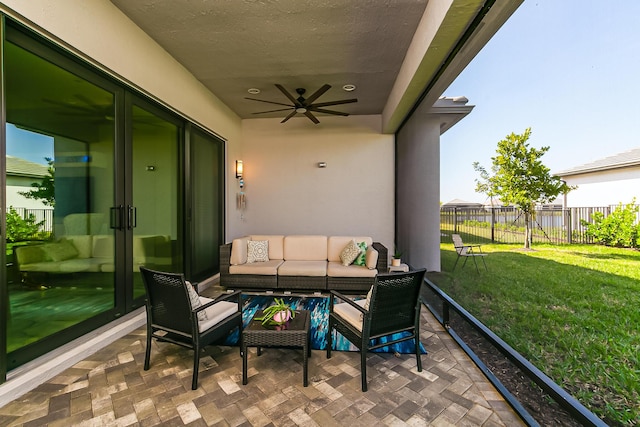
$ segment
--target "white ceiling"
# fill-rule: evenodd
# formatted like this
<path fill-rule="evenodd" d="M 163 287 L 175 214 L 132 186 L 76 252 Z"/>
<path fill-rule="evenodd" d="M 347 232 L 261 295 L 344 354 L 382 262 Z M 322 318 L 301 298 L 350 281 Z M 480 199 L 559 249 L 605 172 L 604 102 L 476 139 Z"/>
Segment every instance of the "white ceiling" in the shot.
<path fill-rule="evenodd" d="M 274 109 L 279 106 L 244 99 L 250 97 L 288 104 L 287 98 L 273 85 L 280 84 L 295 96 L 295 88 L 305 88 L 308 96 L 325 84 L 333 86 L 315 102 L 357 98 L 359 102 L 326 108 L 352 114 L 382 114 L 397 84 L 398 77 L 408 66 L 403 63 L 418 29 L 415 45 L 426 44 L 413 62 L 423 62 L 430 54 L 439 61 L 445 56 L 442 51 L 451 51 L 478 13 L 485 1 L 432 0 L 428 6 L 426 0 L 110 0 L 124 13 L 186 68 L 241 118 L 270 117 L 285 117 L 286 111 L 257 116 L 252 113 Z M 448 19 L 439 18 L 433 41 L 426 40 L 429 34 L 420 34 L 430 17 L 426 14 L 447 6 Z M 412 91 L 413 103 L 423 91 L 430 79 L 416 85 L 410 77 L 408 83 L 400 92 Z M 346 93 L 341 87 L 346 84 L 356 85 L 356 91 Z M 251 95 L 246 91 L 251 88 L 260 88 L 261 94 Z M 410 74 L 425 71 L 416 67 Z M 432 64 L 431 69 L 436 69 L 441 64 Z M 508 4 L 512 0 L 499 0 Z"/>

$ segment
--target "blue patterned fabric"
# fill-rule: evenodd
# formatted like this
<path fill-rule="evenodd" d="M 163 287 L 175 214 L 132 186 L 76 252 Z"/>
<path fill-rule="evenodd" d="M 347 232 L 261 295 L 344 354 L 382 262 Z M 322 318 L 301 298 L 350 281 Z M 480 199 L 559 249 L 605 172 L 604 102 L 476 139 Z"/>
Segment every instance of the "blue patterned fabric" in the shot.
<path fill-rule="evenodd" d="M 327 342 L 327 332 L 329 308 L 329 297 L 315 296 L 285 296 L 281 298 L 295 310 L 310 310 L 310 318 L 311 348 L 317 350 L 325 350 Z M 256 311 L 264 309 L 273 303 L 273 296 L 263 295 L 253 295 L 243 294 L 243 328 L 248 326 Z M 382 347 L 372 351 L 375 352 L 414 353 L 415 347 L 412 339 L 402 342 Z M 334 331 L 332 350 L 343 351 L 356 351 L 359 350 L 340 334 Z M 223 344 L 232 346 L 238 345 L 239 331 L 235 330 Z M 398 334 L 374 340 L 376 344 L 390 341 L 401 336 Z M 426 353 L 424 347 L 420 343 L 421 353 Z"/>

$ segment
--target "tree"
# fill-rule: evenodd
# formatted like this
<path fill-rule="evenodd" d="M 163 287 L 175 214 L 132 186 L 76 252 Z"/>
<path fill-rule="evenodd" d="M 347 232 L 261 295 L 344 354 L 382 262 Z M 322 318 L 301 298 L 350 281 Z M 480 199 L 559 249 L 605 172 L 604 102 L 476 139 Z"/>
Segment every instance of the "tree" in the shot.
<path fill-rule="evenodd" d="M 531 133 L 531 128 L 527 128 L 521 136 L 512 133 L 498 143 L 495 157 L 492 157 L 491 174 L 477 162 L 473 162 L 473 167 L 480 175 L 480 179 L 476 179 L 476 192 L 484 193 L 491 197 L 498 196 L 505 205 L 513 205 L 520 209 L 525 215 L 526 229 L 524 247 L 527 249 L 531 247 L 532 235 L 531 224 L 535 217 L 535 203 L 548 203 L 554 200 L 558 195 L 567 193 L 576 187 L 571 187 L 558 177 L 550 175 L 550 169 L 542 163 L 541 157 L 549 150 L 549 146 L 538 149 L 529 146 L 527 142 Z"/>
<path fill-rule="evenodd" d="M 44 205 L 54 207 L 55 205 L 55 172 L 54 163 L 52 159 L 48 157 L 44 157 L 48 164 L 48 172 L 39 183 L 32 183 L 31 186 L 35 189 L 23 192 L 18 193 L 29 199 L 42 200 Z"/>

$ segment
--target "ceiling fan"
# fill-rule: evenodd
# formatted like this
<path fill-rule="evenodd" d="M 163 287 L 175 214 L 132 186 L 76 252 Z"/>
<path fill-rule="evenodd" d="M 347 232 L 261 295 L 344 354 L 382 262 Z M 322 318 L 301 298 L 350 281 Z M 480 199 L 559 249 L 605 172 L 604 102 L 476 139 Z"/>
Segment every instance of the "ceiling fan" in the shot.
<path fill-rule="evenodd" d="M 320 122 L 313 114 L 313 112 L 344 116 L 348 116 L 348 113 L 325 109 L 324 107 L 357 102 L 357 99 L 350 99 L 317 103 L 313 102 L 331 88 L 331 85 L 327 84 L 324 85 L 310 96 L 304 99 L 304 95 L 306 91 L 304 88 L 297 88 L 296 92 L 298 95 L 297 99 L 291 94 L 281 85 L 274 84 L 289 100 L 291 104 L 263 100 L 254 98 L 246 97 L 246 99 L 272 104 L 285 106 L 288 108 L 283 108 L 253 113 L 254 114 L 262 114 L 283 111 L 292 111 L 280 122 L 283 123 L 287 121 L 298 113 L 303 114 L 316 124 Z"/>

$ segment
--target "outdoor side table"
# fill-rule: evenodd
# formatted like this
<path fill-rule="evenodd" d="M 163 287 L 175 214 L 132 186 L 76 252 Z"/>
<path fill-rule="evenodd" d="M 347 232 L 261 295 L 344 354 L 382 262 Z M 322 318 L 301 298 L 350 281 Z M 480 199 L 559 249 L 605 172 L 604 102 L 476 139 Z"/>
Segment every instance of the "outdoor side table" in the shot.
<path fill-rule="evenodd" d="M 262 347 L 275 347 L 302 348 L 303 352 L 303 386 L 308 387 L 308 359 L 311 355 L 310 336 L 310 314 L 308 310 L 296 311 L 296 316 L 284 325 L 278 326 L 263 326 L 260 321 L 254 319 L 262 317 L 263 310 L 257 310 L 249 324 L 242 332 L 242 342 L 241 346 L 243 362 L 243 385 L 247 385 L 247 367 L 248 347 L 257 347 L 257 353 L 260 357 Z"/>

